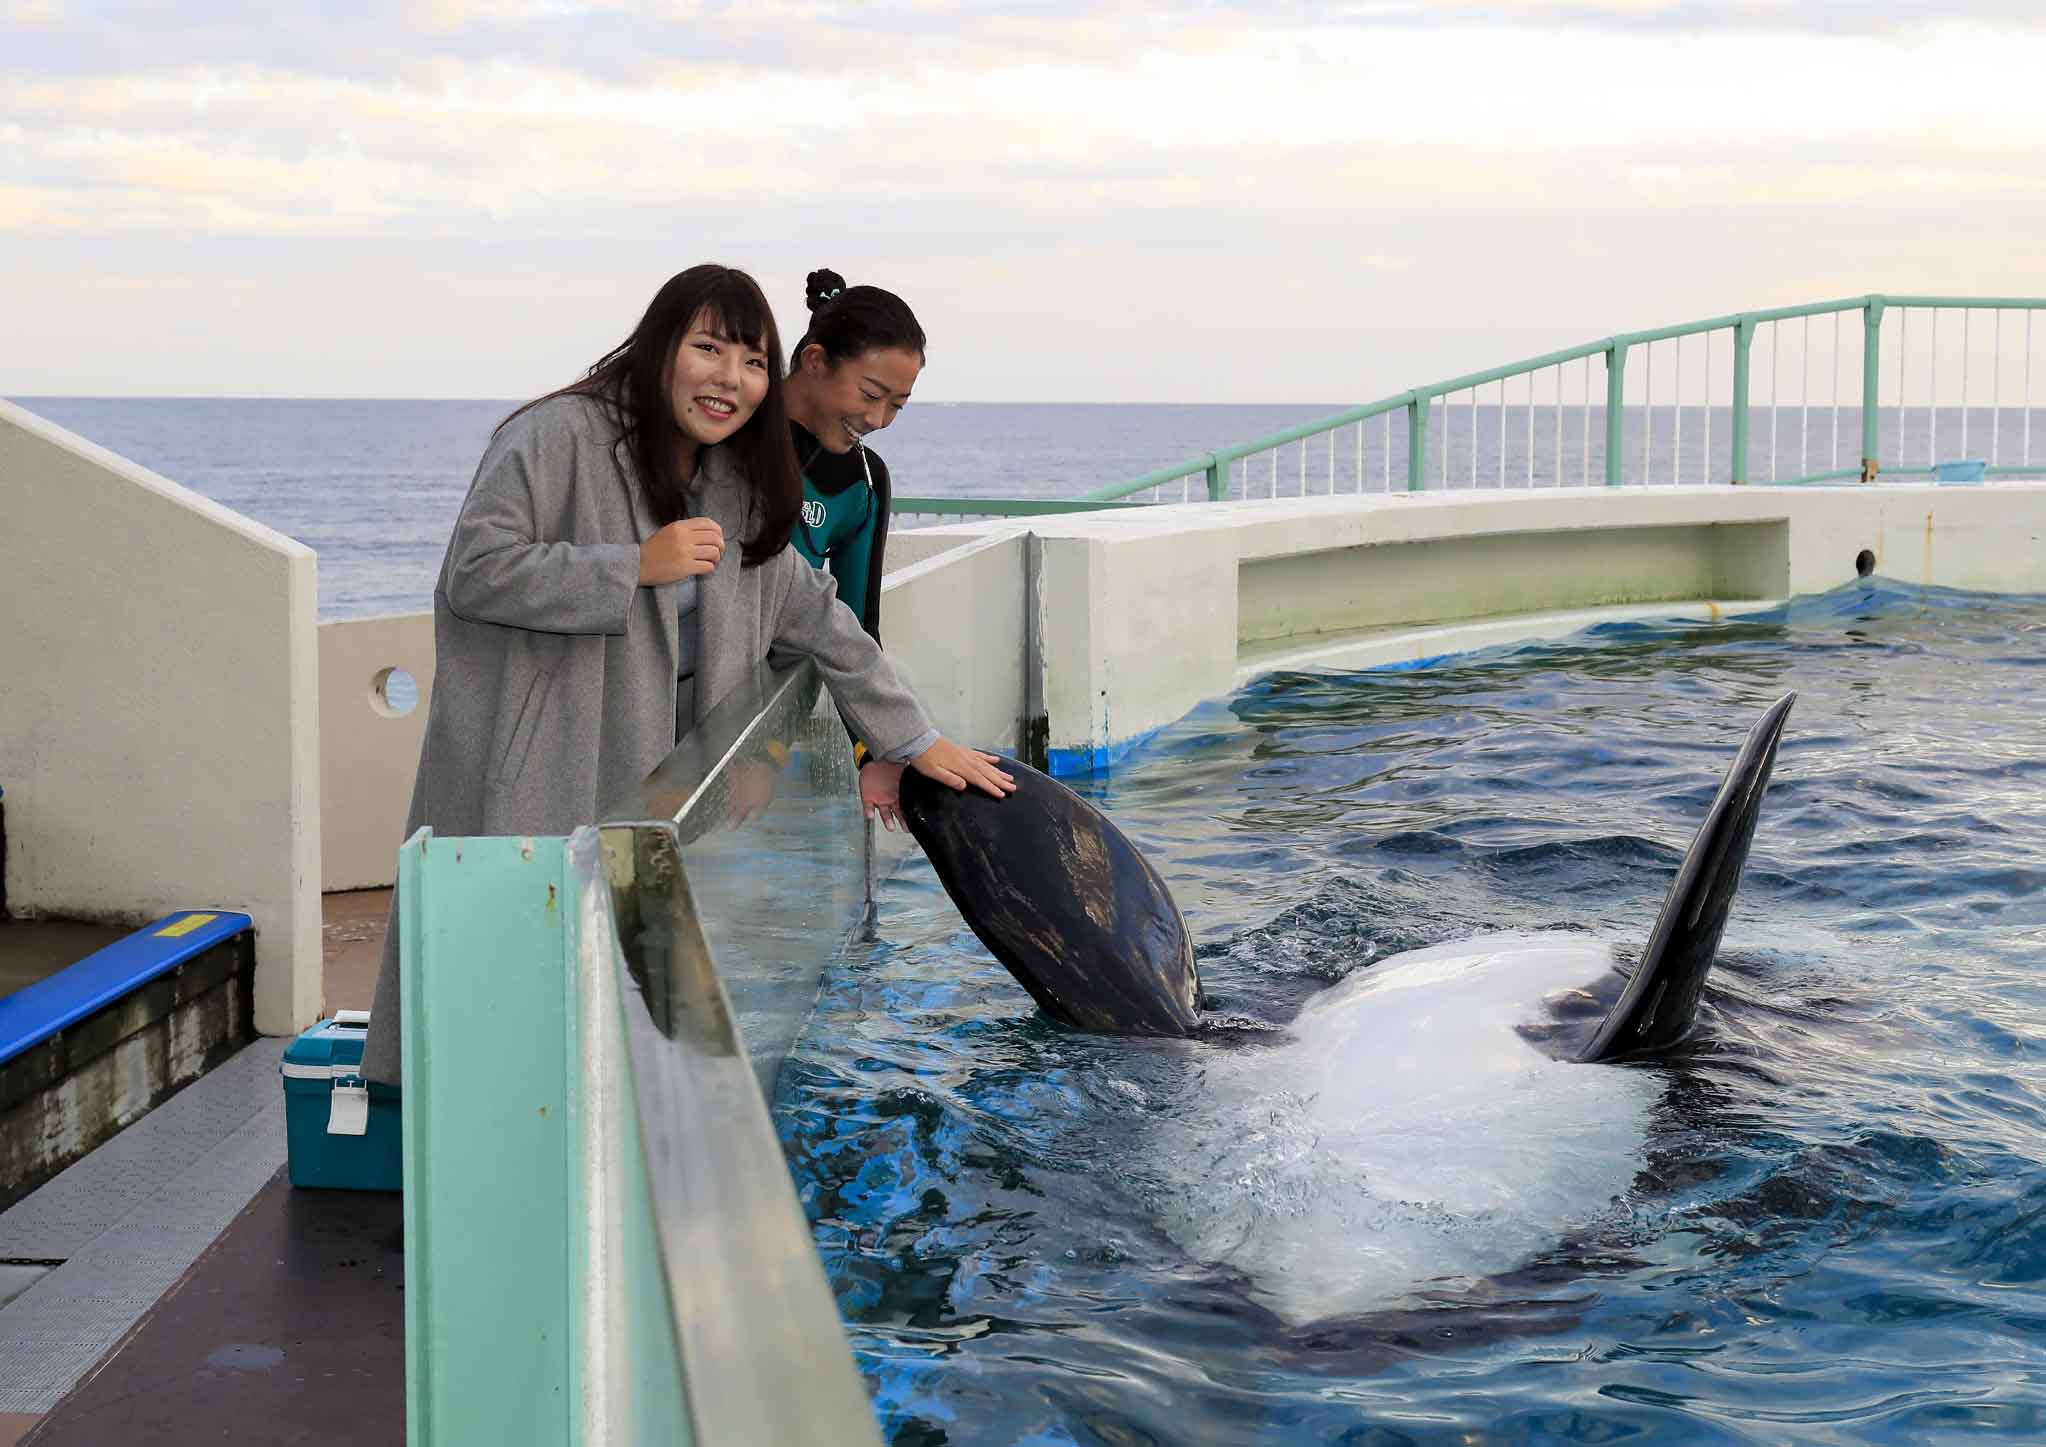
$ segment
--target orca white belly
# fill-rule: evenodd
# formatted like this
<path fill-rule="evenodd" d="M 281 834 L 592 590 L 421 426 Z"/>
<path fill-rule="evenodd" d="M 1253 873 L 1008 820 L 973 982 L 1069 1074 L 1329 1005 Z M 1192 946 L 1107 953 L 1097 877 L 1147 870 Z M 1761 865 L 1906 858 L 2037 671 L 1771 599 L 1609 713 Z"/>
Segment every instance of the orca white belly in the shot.
<path fill-rule="evenodd" d="M 1648 1116 L 1663 1082 L 1655 1071 L 1551 1060 L 1514 1029 L 1545 1017 L 1544 1002 L 1605 979 L 1613 967 L 1609 947 L 1580 934 L 1481 937 L 1400 955 L 1358 972 L 1306 1003 L 1283 1045 L 1267 1048 L 1202 1047 L 1200 1106 L 1164 1125 L 1161 1210 L 1168 1231 L 1193 1257 L 1245 1273 L 1256 1296 L 1289 1323 L 1360 1314 L 1514 1268 L 1625 1201 L 1641 1163 Z"/>

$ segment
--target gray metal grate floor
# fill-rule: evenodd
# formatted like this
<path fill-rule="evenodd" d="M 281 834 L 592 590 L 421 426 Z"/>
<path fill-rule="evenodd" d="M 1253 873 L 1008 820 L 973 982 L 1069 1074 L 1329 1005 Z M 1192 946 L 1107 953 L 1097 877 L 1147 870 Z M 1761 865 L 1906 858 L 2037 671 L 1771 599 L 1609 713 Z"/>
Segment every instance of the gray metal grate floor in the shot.
<path fill-rule="evenodd" d="M 254 1042 L 0 1216 L 0 1260 L 62 1261 L 0 1310 L 0 1413 L 47 1412 L 190 1267 L 286 1160 L 285 1110 L 277 1069 L 286 1040 L 268 1039 Z"/>

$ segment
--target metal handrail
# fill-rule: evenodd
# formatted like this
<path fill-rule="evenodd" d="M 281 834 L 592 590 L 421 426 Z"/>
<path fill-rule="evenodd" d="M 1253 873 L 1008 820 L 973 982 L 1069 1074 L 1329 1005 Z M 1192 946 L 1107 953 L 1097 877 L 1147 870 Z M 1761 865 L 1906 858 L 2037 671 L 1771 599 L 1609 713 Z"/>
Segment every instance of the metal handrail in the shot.
<path fill-rule="evenodd" d="M 1044 516 L 1101 510 L 1103 505 L 1085 498 L 1047 500 L 922 496 L 893 498 L 892 511 L 899 513 L 937 513 L 962 516 Z"/>
<path fill-rule="evenodd" d="M 891 499 L 891 517 L 952 518 L 962 519 L 1047 517 L 1142 507 L 1143 503 L 1073 499 L 1052 500 L 923 496 L 908 496 Z"/>
<path fill-rule="evenodd" d="M 1880 403 L 1885 315 L 1899 315 L 1899 368 L 1909 344 L 1906 312 L 1932 311 L 1935 347 L 1939 312 L 1998 313 L 1996 371 L 1991 398 L 1991 476 L 2038 475 L 2046 466 L 2030 457 L 2030 314 L 2046 310 L 2046 298 L 1869 294 L 1799 305 L 1759 309 L 1612 336 L 1424 385 L 1096 489 L 1061 507 L 1018 501 L 915 499 L 915 511 L 1021 516 L 1121 503 L 1143 496 L 1164 502 L 1163 490 L 1179 482 L 1183 500 L 1192 500 L 1194 478 L 1203 479 L 1206 501 L 1221 501 L 1232 494 L 1232 467 L 1241 496 L 1252 493 L 1250 459 L 1270 454 L 1269 495 L 1280 495 L 1279 450 L 1298 444 L 1298 491 L 1309 491 L 1309 442 L 1327 438 L 1326 490 L 1337 491 L 1337 433 L 1355 427 L 1355 485 L 1365 487 L 1364 423 L 1384 418 L 1380 478 L 1393 489 L 1394 413 L 1406 413 L 1405 490 L 1428 491 L 1431 472 L 1444 486 L 1450 482 L 1449 399 L 1469 393 L 1467 466 L 1455 475 L 1478 486 L 1478 388 L 1498 387 L 1496 483 L 1507 485 L 1508 413 L 1524 414 L 1526 444 L 1519 457 L 1527 484 L 1535 483 L 1536 420 L 1541 410 L 1553 411 L 1554 481 L 1564 482 L 1564 415 L 1567 408 L 1579 422 L 1578 481 L 1592 482 L 1593 412 L 1601 409 L 1599 481 L 1614 487 L 1629 481 L 1625 433 L 1629 355 L 1638 355 L 1643 375 L 1639 472 L 1632 481 L 1647 481 L 1655 429 L 1655 348 L 1667 342 L 1677 351 L 1671 482 L 1685 480 L 1683 341 L 1703 337 L 1706 345 L 1706 399 L 1688 409 L 1700 413 L 1704 480 L 1740 484 L 1752 481 L 1752 354 L 1759 331 L 1766 326 L 1773 357 L 1785 322 L 1804 323 L 1799 361 L 1803 376 L 1800 424 L 1810 421 L 1810 323 L 1814 318 L 1836 317 L 1831 401 L 1832 453 L 1838 453 L 1840 342 L 1837 318 L 1861 313 L 1860 455 L 1855 466 L 1811 466 L 1809 425 L 1799 425 L 1800 464 L 1789 477 L 1776 473 L 1778 366 L 1770 364 L 1770 483 L 1784 485 L 1931 473 L 1937 461 L 1937 353 L 1933 354 L 1927 390 L 1927 457 L 1923 468 L 1905 461 L 1908 424 L 1916 410 L 1899 369 L 1895 403 Z M 2001 405 L 2001 312 L 2025 312 L 2026 428 L 2022 461 L 2005 466 L 1997 453 Z M 1711 477 L 1714 410 L 1722 404 L 1732 413 L 1726 476 Z M 1722 332 L 1728 341 L 1729 402 L 1717 405 L 1712 399 L 1714 344 Z M 1879 423 L 1885 412 L 1896 415 L 1899 455 L 1887 463 L 1880 457 Z M 1568 400 L 1562 368 L 1584 362 L 1581 390 Z M 1964 344 L 1960 439 L 1966 448 L 1969 407 Z M 1537 401 L 1535 377 L 1554 371 L 1550 397 Z M 1525 379 L 1525 401 L 1508 402 L 1506 383 Z M 1591 359 L 1604 359 L 1604 388 L 1593 384 Z M 1431 445 L 1433 415 L 1443 415 L 1442 437 Z"/>

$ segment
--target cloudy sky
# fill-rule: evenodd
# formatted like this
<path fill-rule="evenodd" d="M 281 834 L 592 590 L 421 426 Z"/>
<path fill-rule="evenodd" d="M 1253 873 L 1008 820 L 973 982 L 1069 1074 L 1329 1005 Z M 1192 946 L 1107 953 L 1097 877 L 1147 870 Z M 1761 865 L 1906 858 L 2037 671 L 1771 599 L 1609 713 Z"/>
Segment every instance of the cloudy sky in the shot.
<path fill-rule="evenodd" d="M 966 400 L 1351 401 L 1621 330 L 1865 291 L 2046 294 L 2046 5 L 1825 0 L 1393 0 L 1347 4 L 1147 4 L 594 0 L 370 0 L 279 7 L 273 0 L 0 0 L 0 393 L 520 397 L 563 381 L 621 336 L 668 273 L 710 258 L 753 269 L 793 327 L 805 271 L 820 264 L 903 292 L 933 337 L 922 397 Z"/>

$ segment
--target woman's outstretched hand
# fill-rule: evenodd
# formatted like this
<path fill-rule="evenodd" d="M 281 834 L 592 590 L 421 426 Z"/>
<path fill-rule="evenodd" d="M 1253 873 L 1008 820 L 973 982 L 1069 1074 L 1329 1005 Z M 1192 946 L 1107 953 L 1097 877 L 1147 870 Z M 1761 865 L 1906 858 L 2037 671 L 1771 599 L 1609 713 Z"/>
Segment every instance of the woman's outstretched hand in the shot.
<path fill-rule="evenodd" d="M 909 762 L 911 766 L 926 777 L 956 790 L 962 790 L 970 786 L 998 799 L 1014 792 L 1016 787 L 1014 778 L 999 768 L 997 756 L 966 748 L 943 737 Z"/>
<path fill-rule="evenodd" d="M 643 586 L 674 583 L 688 577 L 706 575 L 715 570 L 725 548 L 721 526 L 709 518 L 687 518 L 664 526 L 640 545 L 639 583 Z"/>
<path fill-rule="evenodd" d="M 728 791 L 726 799 L 726 818 L 728 827 L 738 829 L 758 818 L 773 799 L 780 776 L 780 769 L 763 759 L 739 760 L 728 776 Z"/>
<path fill-rule="evenodd" d="M 861 767 L 859 774 L 859 791 L 866 816 L 871 819 L 877 818 L 887 830 L 894 831 L 900 822 L 900 780 L 906 765 L 880 760 L 870 760 Z"/>

